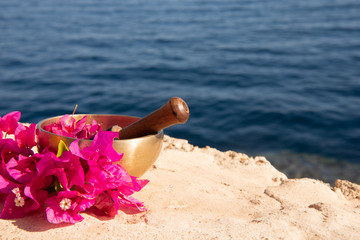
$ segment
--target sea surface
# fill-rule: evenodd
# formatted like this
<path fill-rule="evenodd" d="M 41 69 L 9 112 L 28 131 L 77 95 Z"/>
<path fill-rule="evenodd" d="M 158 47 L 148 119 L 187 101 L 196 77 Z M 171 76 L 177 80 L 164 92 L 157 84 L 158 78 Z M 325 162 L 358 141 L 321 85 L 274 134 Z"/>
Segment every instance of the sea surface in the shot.
<path fill-rule="evenodd" d="M 188 123 L 168 128 L 165 133 L 174 137 L 189 139 L 189 143 L 202 147 L 209 146 L 224 150 L 232 150 L 246 153 L 252 156 L 259 155 L 271 156 L 288 151 L 292 154 L 304 154 L 360 164 L 360 0 L 212 0 L 150 0 L 106 1 L 88 0 L 76 1 L 0 0 L 0 116 L 15 110 L 22 112 L 21 121 L 35 123 L 45 118 L 71 113 L 78 103 L 77 113 L 103 113 L 129 115 L 142 117 L 166 103 L 169 98 L 176 96 L 183 98 L 189 106 L 191 115 Z"/>

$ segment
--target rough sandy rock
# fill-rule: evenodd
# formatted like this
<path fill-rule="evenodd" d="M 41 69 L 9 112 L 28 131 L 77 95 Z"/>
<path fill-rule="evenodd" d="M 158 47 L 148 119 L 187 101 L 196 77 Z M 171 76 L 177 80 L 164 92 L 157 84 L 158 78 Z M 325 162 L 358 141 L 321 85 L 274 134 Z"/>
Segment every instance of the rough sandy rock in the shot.
<path fill-rule="evenodd" d="M 359 199 L 360 199 L 360 186 L 356 184 L 350 182 L 346 180 L 341 180 L 339 179 L 335 181 L 335 185 L 334 190 L 335 191 L 339 189 L 344 195 L 348 200 Z"/>
<path fill-rule="evenodd" d="M 149 211 L 133 215 L 121 212 L 114 219 L 98 218 L 89 214 L 82 214 L 86 218 L 83 222 L 73 225 L 64 224 L 54 225 L 47 222 L 44 213 L 15 220 L 0 220 L 0 239 L 100 239 L 243 239 L 360 239 L 360 201 L 358 197 L 358 186 L 341 180 L 333 190 L 329 185 L 315 179 L 289 179 L 282 173 L 277 170 L 263 157 L 249 157 L 243 154 L 230 151 L 224 153 L 212 148 L 200 148 L 190 145 L 187 141 L 166 137 L 163 150 L 154 167 L 142 177 L 151 181 L 143 190 L 134 196 L 144 202 Z"/>

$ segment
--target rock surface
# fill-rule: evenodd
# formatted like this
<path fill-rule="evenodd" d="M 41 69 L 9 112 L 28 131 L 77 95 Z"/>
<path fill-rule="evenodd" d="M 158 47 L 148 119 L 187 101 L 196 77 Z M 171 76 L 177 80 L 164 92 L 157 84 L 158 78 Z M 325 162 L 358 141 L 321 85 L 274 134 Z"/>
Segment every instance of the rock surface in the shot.
<path fill-rule="evenodd" d="M 263 157 L 248 157 L 247 155 L 230 151 L 222 152 L 212 148 L 200 148 L 190 145 L 186 140 L 170 138 L 166 136 L 162 153 L 153 167 L 142 177 L 150 180 L 149 184 L 134 197 L 144 202 L 149 211 L 138 214 L 127 214 L 120 212 L 114 219 L 98 218 L 90 214 L 84 213 L 84 221 L 74 225 L 65 224 L 55 225 L 48 223 L 43 213 L 16 220 L 0 220 L 0 239 L 82 239 L 239 239 L 360 239 L 360 186 L 344 180 L 337 180 L 333 188 L 328 184 L 321 181 L 307 178 L 297 179 L 289 179 L 275 168 Z"/>

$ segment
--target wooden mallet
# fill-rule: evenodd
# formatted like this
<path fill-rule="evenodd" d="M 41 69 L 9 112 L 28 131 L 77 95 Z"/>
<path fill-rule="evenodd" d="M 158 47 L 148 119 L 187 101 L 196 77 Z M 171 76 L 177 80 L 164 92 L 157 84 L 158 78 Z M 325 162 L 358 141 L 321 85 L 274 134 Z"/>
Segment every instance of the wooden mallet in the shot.
<path fill-rule="evenodd" d="M 155 134 L 159 131 L 176 124 L 182 124 L 186 122 L 189 117 L 189 109 L 185 101 L 178 97 L 173 97 L 164 105 L 158 109 L 148 115 L 129 125 L 123 128 L 119 132 L 119 139 L 128 139 L 140 137 L 145 136 L 151 134 Z"/>

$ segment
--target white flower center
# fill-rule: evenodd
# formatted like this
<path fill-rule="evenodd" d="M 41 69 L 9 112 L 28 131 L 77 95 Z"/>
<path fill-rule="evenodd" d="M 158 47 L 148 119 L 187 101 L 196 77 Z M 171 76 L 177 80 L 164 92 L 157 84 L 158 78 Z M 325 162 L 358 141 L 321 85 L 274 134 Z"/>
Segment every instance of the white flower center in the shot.
<path fill-rule="evenodd" d="M 17 207 L 23 207 L 25 204 L 25 199 L 22 197 L 16 197 L 14 200 L 16 208 Z"/>
<path fill-rule="evenodd" d="M 21 197 L 20 194 L 20 190 L 17 186 L 17 188 L 12 189 L 12 191 L 16 196 L 17 197 Z"/>
<path fill-rule="evenodd" d="M 13 189 L 12 190 L 12 191 L 15 195 L 16 196 L 14 200 L 15 206 L 18 207 L 23 207 L 25 204 L 25 200 L 22 196 L 21 198 L 20 189 L 18 187 Z"/>
<path fill-rule="evenodd" d="M 67 198 L 65 198 L 61 200 L 59 206 L 60 204 L 60 208 L 64 211 L 65 211 L 71 208 L 71 200 Z"/>

